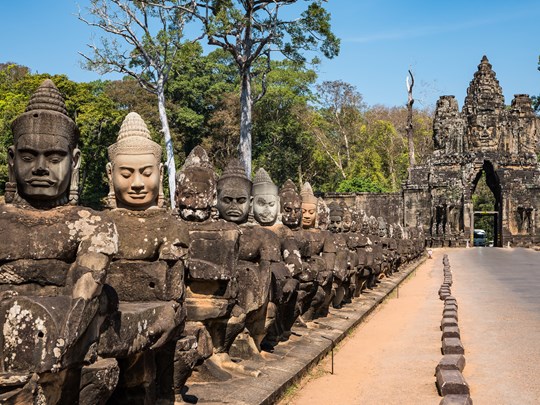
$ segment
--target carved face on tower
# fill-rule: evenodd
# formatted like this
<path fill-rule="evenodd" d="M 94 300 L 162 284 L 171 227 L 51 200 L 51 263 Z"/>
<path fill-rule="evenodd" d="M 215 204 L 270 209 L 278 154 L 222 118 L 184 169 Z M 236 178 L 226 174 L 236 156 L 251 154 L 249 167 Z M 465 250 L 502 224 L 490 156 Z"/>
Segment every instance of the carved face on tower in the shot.
<path fill-rule="evenodd" d="M 317 204 L 318 200 L 314 195 L 310 183 L 306 182 L 303 186 L 300 194 L 302 198 L 302 227 L 305 229 L 314 228 L 316 223 L 317 215 Z"/>
<path fill-rule="evenodd" d="M 184 165 L 177 175 L 176 182 L 176 194 L 175 199 L 181 218 L 188 221 L 205 221 L 210 217 L 212 208 L 217 204 L 217 182 L 216 175 L 205 150 L 201 146 L 196 146 L 188 156 Z"/>
<path fill-rule="evenodd" d="M 32 206 L 39 208 L 48 208 L 65 204 L 71 199 L 73 203 L 77 203 L 78 172 L 80 161 L 80 152 L 76 147 L 79 136 L 78 129 L 67 113 L 63 98 L 52 81 L 48 79 L 34 92 L 25 112 L 14 121 L 12 125 L 14 144 L 8 151 L 9 158 L 10 180 L 16 184 L 16 193 Z"/>
<path fill-rule="evenodd" d="M 292 229 L 298 228 L 300 226 L 302 218 L 302 199 L 298 193 L 295 185 L 289 178 L 283 185 L 279 192 L 280 201 L 283 224 Z"/>
<path fill-rule="evenodd" d="M 333 202 L 329 204 L 330 214 L 330 221 L 328 229 L 332 232 L 337 233 L 342 232 L 343 213 L 343 209 L 337 202 Z"/>
<path fill-rule="evenodd" d="M 253 198 L 252 202 L 253 212 L 253 216 L 258 223 L 264 226 L 271 226 L 276 222 L 280 206 L 277 186 L 272 181 L 267 172 L 262 168 L 257 171 L 254 179 L 252 189 L 252 194 Z"/>
<path fill-rule="evenodd" d="M 245 222 L 248 217 L 251 200 L 251 190 L 252 184 L 246 175 L 243 167 L 239 160 L 233 158 L 217 182 L 217 208 L 221 217 L 227 221 L 234 222 L 240 224 Z"/>
<path fill-rule="evenodd" d="M 111 190 L 109 196 L 109 202 L 112 207 L 123 208 L 134 210 L 144 210 L 161 205 L 162 197 L 162 185 L 163 167 L 161 163 L 161 147 L 155 142 L 151 140 L 150 134 L 142 118 L 136 112 L 131 112 L 125 117 L 116 142 L 108 148 L 110 162 L 106 165 Z"/>

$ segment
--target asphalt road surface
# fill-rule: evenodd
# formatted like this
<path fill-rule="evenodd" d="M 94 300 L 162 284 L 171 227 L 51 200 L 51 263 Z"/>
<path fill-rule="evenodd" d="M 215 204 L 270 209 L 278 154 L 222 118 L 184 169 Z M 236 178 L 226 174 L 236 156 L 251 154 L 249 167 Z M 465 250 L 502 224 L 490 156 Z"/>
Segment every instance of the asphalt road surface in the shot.
<path fill-rule="evenodd" d="M 488 248 L 447 250 L 454 279 L 452 291 L 458 302 L 459 325 L 467 363 L 463 374 L 471 389 L 471 396 L 475 404 L 540 404 L 540 252 L 527 249 Z"/>
<path fill-rule="evenodd" d="M 448 253 L 453 276 L 452 293 L 458 301 L 459 325 L 467 363 L 463 374 L 469 386 L 474 404 L 507 405 L 540 404 L 540 276 L 540 252 L 523 249 L 493 248 L 471 248 L 467 249 L 437 249 L 433 258 L 418 269 L 415 276 L 400 287 L 400 295 L 389 300 L 365 323 L 360 326 L 341 346 L 335 356 L 335 374 L 329 374 L 329 359 L 323 362 L 302 384 L 297 393 L 284 400 L 281 404 L 367 404 L 437 404 L 440 400 L 435 387 L 434 370 L 441 357 L 439 328 L 443 305 L 436 293 L 443 281 L 442 255 Z"/>

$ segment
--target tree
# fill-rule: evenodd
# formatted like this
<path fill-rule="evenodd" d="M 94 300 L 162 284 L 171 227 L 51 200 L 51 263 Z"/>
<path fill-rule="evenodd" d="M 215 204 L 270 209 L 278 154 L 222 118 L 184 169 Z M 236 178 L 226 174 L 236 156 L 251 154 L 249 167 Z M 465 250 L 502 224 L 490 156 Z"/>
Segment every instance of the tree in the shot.
<path fill-rule="evenodd" d="M 143 1 L 113 0 L 92 0 L 88 11 L 96 18 L 92 22 L 79 14 L 78 19 L 106 33 L 106 36 L 100 38 L 101 46 L 93 44 L 88 45 L 94 53 L 90 56 L 80 53 L 85 59 L 87 68 L 103 73 L 116 72 L 128 75 L 134 78 L 142 88 L 157 96 L 158 108 L 166 150 L 166 163 L 171 205 L 174 209 L 175 175 L 176 170 L 173 145 L 168 120 L 165 99 L 166 86 L 174 57 L 178 51 L 183 34 L 184 18 L 180 10 L 158 7 Z"/>
<path fill-rule="evenodd" d="M 363 123 L 362 111 L 365 107 L 361 95 L 354 86 L 342 81 L 326 81 L 317 86 L 317 96 L 320 106 L 319 113 L 321 118 L 313 121 L 312 131 L 317 142 L 339 171 L 343 179 L 347 178 L 349 173 L 348 169 L 354 153 L 354 149 L 358 142 Z"/>
<path fill-rule="evenodd" d="M 271 67 L 272 54 L 277 52 L 294 61 L 306 61 L 303 52 L 320 50 L 325 57 L 332 58 L 339 53 L 339 41 L 331 31 L 330 15 L 322 6 L 323 0 L 308 0 L 309 4 L 298 18 L 283 18 L 283 7 L 295 5 L 300 1 L 295 0 L 174 0 L 168 9 L 181 10 L 202 22 L 203 35 L 207 38 L 209 44 L 221 48 L 231 54 L 237 66 L 241 84 L 240 99 L 240 131 L 239 156 L 245 167 L 247 175 L 251 177 L 253 109 L 253 105 L 264 96 L 266 88 L 266 76 Z M 261 93 L 253 95 L 252 79 L 260 76 L 262 82 Z M 258 59 L 264 60 L 266 66 L 260 70 L 254 68 Z"/>
<path fill-rule="evenodd" d="M 315 72 L 304 65 L 287 60 L 272 62 L 272 69 L 268 76 L 267 92 L 265 96 L 254 108 L 253 146 L 253 163 L 258 167 L 264 167 L 270 174 L 277 184 L 283 184 L 288 178 L 296 179 L 300 185 L 305 181 L 312 181 L 314 172 L 313 157 L 314 144 L 313 138 L 301 117 L 309 113 L 309 101 L 313 101 L 314 97 L 311 88 L 316 78 Z"/>
<path fill-rule="evenodd" d="M 408 70 L 408 74 L 406 82 L 408 95 L 407 108 L 408 113 L 407 118 L 407 122 L 406 133 L 408 142 L 409 158 L 409 166 L 411 167 L 416 165 L 415 151 L 414 147 L 413 128 L 413 108 L 414 100 L 413 95 L 414 77 L 411 71 L 412 70 Z M 408 80 L 410 76 L 410 81 Z"/>

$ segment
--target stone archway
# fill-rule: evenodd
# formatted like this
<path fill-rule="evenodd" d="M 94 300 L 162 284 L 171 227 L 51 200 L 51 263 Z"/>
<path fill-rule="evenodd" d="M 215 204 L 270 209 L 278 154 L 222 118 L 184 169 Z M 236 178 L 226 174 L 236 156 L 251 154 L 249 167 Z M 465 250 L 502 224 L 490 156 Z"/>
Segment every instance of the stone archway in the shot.
<path fill-rule="evenodd" d="M 533 111 L 530 96 L 522 94 L 515 95 L 510 105 L 506 105 L 501 87 L 488 60 L 484 55 L 467 90 L 467 94 L 461 111 L 455 96 L 443 96 L 438 100 L 433 123 L 434 151 L 426 163 L 409 168 L 409 177 L 403 188 L 404 208 L 404 224 L 422 224 L 428 236 L 428 244 L 435 246 L 464 246 L 470 239 L 474 229 L 475 211 L 472 198 L 480 178 L 484 172 L 487 184 L 496 201 L 490 211 L 495 218 L 496 246 L 531 246 L 540 242 L 540 168 L 538 161 L 540 130 L 540 121 Z"/>
<path fill-rule="evenodd" d="M 493 217 L 493 241 L 495 247 L 503 247 L 502 232 L 502 211 L 503 204 L 501 183 L 493 164 L 488 160 L 484 160 L 481 168 L 477 171 L 476 175 L 468 188 L 471 202 L 469 205 L 473 210 L 470 216 L 471 220 L 470 233 L 470 240 L 472 241 L 474 229 L 476 228 L 475 223 L 475 219 L 477 219 L 481 216 L 488 216 Z M 472 203 L 473 196 L 478 186 L 480 180 L 484 173 L 486 183 L 493 196 L 493 206 L 488 208 L 486 207 L 481 207 L 481 210 Z"/>

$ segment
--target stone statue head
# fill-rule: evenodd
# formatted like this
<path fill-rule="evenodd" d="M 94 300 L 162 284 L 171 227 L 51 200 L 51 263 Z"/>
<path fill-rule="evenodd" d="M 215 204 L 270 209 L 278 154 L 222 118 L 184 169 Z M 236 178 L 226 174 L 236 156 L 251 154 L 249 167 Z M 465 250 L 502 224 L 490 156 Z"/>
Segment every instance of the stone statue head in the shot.
<path fill-rule="evenodd" d="M 299 195 L 302 197 L 302 227 L 305 229 L 314 228 L 316 224 L 317 214 L 317 207 L 318 199 L 314 195 L 312 188 L 309 182 L 305 182 Z"/>
<path fill-rule="evenodd" d="M 318 198 L 317 211 L 317 224 L 316 226 L 318 229 L 325 230 L 328 228 L 329 222 L 329 211 L 330 213 L 328 206 L 322 198 Z"/>
<path fill-rule="evenodd" d="M 207 220 L 211 216 L 212 208 L 216 206 L 217 202 L 217 176 L 205 150 L 200 146 L 196 146 L 188 156 L 183 166 L 176 176 L 176 192 L 175 199 L 178 209 L 180 217 L 185 220 L 198 222 Z"/>
<path fill-rule="evenodd" d="M 361 228 L 360 230 L 363 235 L 366 236 L 370 234 L 370 217 L 366 214 L 365 210 L 362 214 L 361 212 L 362 217 L 361 218 Z"/>
<path fill-rule="evenodd" d="M 281 188 L 279 192 L 282 220 L 283 224 L 292 229 L 296 229 L 300 226 L 302 218 L 302 208 L 301 210 L 302 201 L 301 197 L 298 193 L 296 186 L 289 178 Z"/>
<path fill-rule="evenodd" d="M 52 81 L 48 78 L 39 87 L 32 96 L 25 112 L 15 119 L 12 125 L 14 144 L 8 148 L 10 181 L 6 186 L 6 201 L 10 202 L 19 199 L 36 208 L 49 208 L 70 203 L 75 205 L 78 201 L 78 178 L 80 162 L 80 152 L 77 148 L 79 137 L 79 131 L 73 120 L 68 116 L 64 99 Z"/>
<path fill-rule="evenodd" d="M 152 141 L 149 130 L 140 115 L 131 111 L 125 118 L 120 129 L 116 142 L 108 148 L 109 163 L 107 163 L 107 172 L 110 189 L 108 200 L 109 206 L 113 208 L 124 208 L 132 210 L 145 210 L 152 207 L 163 207 L 163 192 L 162 188 L 163 168 L 161 161 L 162 150 L 160 145 Z"/>
<path fill-rule="evenodd" d="M 330 214 L 330 221 L 328 229 L 333 233 L 337 233 L 342 232 L 343 213 L 343 209 L 338 202 L 333 201 L 329 204 Z"/>
<path fill-rule="evenodd" d="M 345 202 L 343 201 L 339 204 L 343 211 L 342 222 L 342 232 L 350 232 L 352 227 L 353 227 L 353 222 L 352 213 Z"/>
<path fill-rule="evenodd" d="M 379 222 L 376 217 L 372 216 L 370 216 L 369 219 L 369 230 L 371 235 L 375 235 L 374 236 L 379 234 Z"/>
<path fill-rule="evenodd" d="M 378 224 L 378 235 L 381 237 L 386 237 L 387 235 L 387 224 L 383 217 L 379 217 L 377 218 Z"/>
<path fill-rule="evenodd" d="M 358 232 L 359 229 L 361 225 L 361 221 L 360 212 L 354 207 L 350 207 L 349 210 L 351 217 L 351 225 L 350 232 Z"/>
<path fill-rule="evenodd" d="M 278 187 L 273 182 L 267 172 L 261 167 L 256 173 L 253 181 L 252 190 L 252 200 L 253 216 L 258 223 L 264 226 L 271 226 L 277 221 L 280 206 L 278 192 Z"/>
<path fill-rule="evenodd" d="M 219 178 L 217 184 L 217 208 L 221 217 L 227 221 L 234 222 L 238 224 L 244 223 L 248 218 L 251 201 L 251 192 L 252 184 L 246 175 L 244 167 L 238 159 L 232 159 Z"/>

